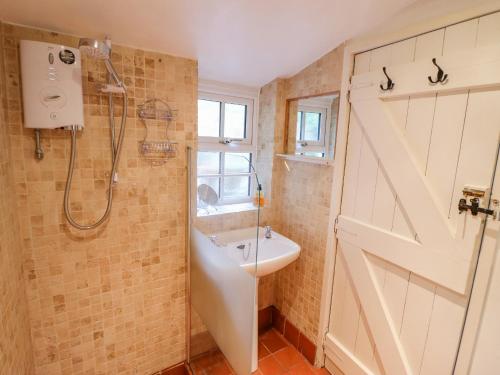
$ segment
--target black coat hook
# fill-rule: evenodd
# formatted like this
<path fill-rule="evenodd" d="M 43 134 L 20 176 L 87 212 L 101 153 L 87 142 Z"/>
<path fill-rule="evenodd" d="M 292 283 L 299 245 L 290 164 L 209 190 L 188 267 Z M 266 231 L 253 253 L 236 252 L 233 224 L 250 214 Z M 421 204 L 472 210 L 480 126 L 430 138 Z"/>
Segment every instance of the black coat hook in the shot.
<path fill-rule="evenodd" d="M 428 78 L 429 82 L 433 84 L 439 83 L 443 83 L 447 80 L 448 74 L 444 74 L 444 72 L 441 67 L 437 64 L 436 59 L 435 57 L 434 59 L 433 57 L 432 62 L 438 69 L 437 77 L 436 80 L 433 80 L 429 75 Z"/>
<path fill-rule="evenodd" d="M 383 67 L 383 72 L 384 74 L 387 78 L 387 84 L 385 89 L 381 83 L 380 88 L 383 91 L 393 90 L 395 84 L 392 80 L 388 75 L 386 71 L 386 67 Z"/>

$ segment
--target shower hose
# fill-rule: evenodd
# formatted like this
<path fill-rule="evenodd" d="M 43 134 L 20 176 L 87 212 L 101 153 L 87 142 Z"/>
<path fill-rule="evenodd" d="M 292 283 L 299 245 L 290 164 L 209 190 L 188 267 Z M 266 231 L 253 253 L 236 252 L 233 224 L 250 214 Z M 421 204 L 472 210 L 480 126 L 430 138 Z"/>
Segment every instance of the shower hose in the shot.
<path fill-rule="evenodd" d="M 123 110 L 121 120 L 120 129 L 118 137 L 118 141 L 115 146 L 115 139 L 113 105 L 113 101 L 112 94 L 109 94 L 109 116 L 111 139 L 112 164 L 111 171 L 109 178 L 109 182 L 107 196 L 107 204 L 105 212 L 95 223 L 89 224 L 80 224 L 76 222 L 72 216 L 69 208 L 70 204 L 69 199 L 75 162 L 77 151 L 77 147 L 76 142 L 78 126 L 70 126 L 71 136 L 71 152 L 67 179 L 65 187 L 64 200 L 64 209 L 65 215 L 69 223 L 74 227 L 81 230 L 88 230 L 96 228 L 104 222 L 108 217 L 111 211 L 112 205 L 113 186 L 116 172 L 117 172 L 118 164 L 125 133 L 125 126 L 127 115 L 127 94 L 125 89 L 123 96 Z"/>

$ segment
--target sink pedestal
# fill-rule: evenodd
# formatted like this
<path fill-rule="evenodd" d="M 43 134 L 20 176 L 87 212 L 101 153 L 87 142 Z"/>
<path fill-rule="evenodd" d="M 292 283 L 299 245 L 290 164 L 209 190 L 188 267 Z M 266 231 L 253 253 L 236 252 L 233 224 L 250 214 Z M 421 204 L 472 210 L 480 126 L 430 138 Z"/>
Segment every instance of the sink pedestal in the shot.
<path fill-rule="evenodd" d="M 258 368 L 258 297 L 259 277 L 255 277 L 255 290 L 254 313 L 253 325 L 254 325 L 253 332 L 254 330 L 253 336 L 253 340 L 252 363 L 252 372 L 255 372 Z"/>
<path fill-rule="evenodd" d="M 237 357 L 239 353 L 226 336 L 220 336 L 217 342 L 225 354 L 230 353 L 234 358 L 235 364 L 238 360 L 246 365 L 250 364 L 252 372 L 258 370 L 258 290 L 260 278 L 282 269 L 297 259 L 300 253 L 300 245 L 272 230 L 270 239 L 264 236 L 264 228 L 260 229 L 259 239 L 255 236 L 257 232 L 255 227 L 213 234 L 204 238 L 210 248 L 206 253 L 212 256 L 216 254 L 222 258 L 213 262 L 219 268 L 222 263 L 228 261 L 227 267 L 230 271 L 235 264 L 250 274 L 253 279 L 241 277 L 235 273 L 234 280 L 247 279 L 242 284 L 247 291 L 254 281 L 255 288 L 253 306 L 253 319 L 249 322 L 251 326 L 246 326 L 242 328 L 252 339 L 251 343 L 246 342 L 245 360 Z M 221 303 L 229 312 L 237 311 L 244 305 L 245 311 L 239 311 L 239 315 L 227 315 L 235 323 L 242 324 L 240 319 L 242 315 L 248 316 L 251 300 L 242 301 L 232 305 L 228 300 Z M 224 286 L 217 286 L 213 289 L 229 287 L 228 294 L 237 293 L 238 286 L 224 284 Z M 217 321 L 213 329 L 215 333 L 226 323 Z M 208 262 L 199 262 L 199 267 L 203 268 L 212 263 Z M 235 336 L 241 330 L 233 324 Z M 234 299 L 238 301 L 239 297 Z M 225 346 L 222 346 L 219 341 Z"/>

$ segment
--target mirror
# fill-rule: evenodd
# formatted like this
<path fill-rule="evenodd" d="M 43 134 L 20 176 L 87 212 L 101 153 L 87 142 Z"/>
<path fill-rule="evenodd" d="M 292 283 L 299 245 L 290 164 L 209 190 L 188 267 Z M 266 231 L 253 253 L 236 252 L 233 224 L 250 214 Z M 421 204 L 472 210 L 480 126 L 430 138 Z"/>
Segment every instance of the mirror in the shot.
<path fill-rule="evenodd" d="M 339 93 L 331 93 L 323 95 L 312 97 L 293 99 L 287 100 L 288 117 L 285 138 L 285 149 L 286 154 L 302 157 L 308 157 L 328 159 L 333 160 L 336 134 L 339 100 Z"/>

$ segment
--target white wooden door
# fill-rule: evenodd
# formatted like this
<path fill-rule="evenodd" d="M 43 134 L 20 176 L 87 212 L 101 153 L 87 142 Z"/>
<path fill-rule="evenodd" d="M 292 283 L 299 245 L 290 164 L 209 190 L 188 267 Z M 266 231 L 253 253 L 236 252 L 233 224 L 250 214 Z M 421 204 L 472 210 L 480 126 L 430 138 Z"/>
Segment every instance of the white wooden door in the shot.
<path fill-rule="evenodd" d="M 480 254 L 469 307 L 456 368 L 455 375 L 477 374 L 484 375 L 497 375 L 500 371 L 500 340 L 499 335 L 500 327 L 500 202 L 500 143 L 497 157 L 496 170 L 493 183 L 489 207 L 497 212 L 496 217 L 488 218 L 483 237 Z"/>
<path fill-rule="evenodd" d="M 429 375 L 445 375 L 453 372 L 478 251 L 483 231 L 484 215 L 458 214 L 458 203 L 465 185 L 488 188 L 491 184 L 500 132 L 500 14 L 492 14 L 357 55 L 350 93 L 351 110 L 341 212 L 338 221 L 338 242 L 329 330 L 325 347 L 326 356 L 346 374 Z M 445 84 L 431 85 L 426 76 L 436 77 L 437 69 L 432 63 L 433 57 L 449 76 Z M 381 68 L 385 66 L 395 85 L 393 90 L 381 91 L 378 85 L 386 80 Z"/>

